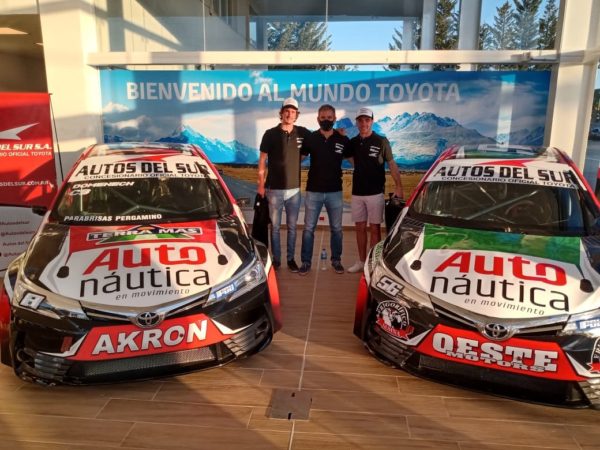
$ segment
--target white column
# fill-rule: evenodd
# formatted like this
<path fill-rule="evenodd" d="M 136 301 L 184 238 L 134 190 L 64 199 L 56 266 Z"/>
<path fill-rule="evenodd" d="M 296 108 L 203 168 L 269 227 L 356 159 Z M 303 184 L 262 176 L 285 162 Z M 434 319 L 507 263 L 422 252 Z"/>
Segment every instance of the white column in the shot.
<path fill-rule="evenodd" d="M 481 0 L 461 0 L 460 9 L 459 31 L 458 48 L 460 50 L 478 50 L 479 34 L 481 11 Z M 472 64 L 461 64 L 459 70 L 463 71 L 476 70 L 476 65 Z"/>
<path fill-rule="evenodd" d="M 97 35 L 93 0 L 39 0 L 39 7 L 45 58 L 48 89 L 51 98 L 56 128 L 56 142 L 60 148 L 63 171 L 66 174 L 84 147 L 102 141 L 101 108 L 99 74 L 97 70 L 84 64 L 87 52 L 97 52 Z M 60 178 L 60 171 L 57 163 L 57 173 Z"/>
<path fill-rule="evenodd" d="M 595 75 L 598 59 L 584 64 L 574 64 L 564 63 L 560 64 L 554 75 L 551 89 L 554 93 L 549 110 L 550 121 L 551 127 L 546 126 L 546 140 L 549 145 L 558 147 L 570 154 L 572 158 L 579 167 L 583 168 L 585 161 L 585 154 L 587 147 L 587 137 L 589 130 L 589 121 L 592 107 Z M 557 43 L 560 54 L 567 55 L 571 52 L 578 52 L 582 50 L 600 47 L 600 3 L 596 0 L 564 0 L 561 6 L 562 14 L 562 30 Z"/>
<path fill-rule="evenodd" d="M 423 13 L 422 18 L 420 50 L 434 50 L 435 40 L 435 24 L 437 0 L 423 0 Z M 420 65 L 419 69 L 423 71 L 433 70 L 433 67 L 430 63 L 425 65 Z"/>
<path fill-rule="evenodd" d="M 415 20 L 411 18 L 405 18 L 403 21 L 402 41 L 401 50 L 414 50 L 415 38 Z M 401 65 L 401 70 L 410 70 L 410 65 Z"/>

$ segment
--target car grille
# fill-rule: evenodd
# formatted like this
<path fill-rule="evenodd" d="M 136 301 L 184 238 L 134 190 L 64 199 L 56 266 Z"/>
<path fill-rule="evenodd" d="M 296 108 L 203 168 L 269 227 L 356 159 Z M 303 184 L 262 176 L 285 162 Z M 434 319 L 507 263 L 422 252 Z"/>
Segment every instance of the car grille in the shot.
<path fill-rule="evenodd" d="M 89 363 L 81 363 L 82 377 L 91 377 L 142 370 L 158 369 L 168 366 L 179 366 L 194 363 L 214 361 L 216 358 L 210 347 L 202 347 L 202 348 L 187 350 L 178 352 L 168 353 L 132 358 L 128 358 L 104 361 L 96 361 Z"/>
<path fill-rule="evenodd" d="M 233 353 L 237 356 L 247 352 L 252 349 L 257 347 L 266 337 L 269 334 L 270 326 L 268 319 L 263 316 L 263 318 L 242 331 L 234 335 L 230 338 L 224 341 L 223 344 Z M 263 342 L 263 346 L 265 346 L 271 341 Z"/>
<path fill-rule="evenodd" d="M 413 348 L 405 345 L 399 340 L 383 330 L 378 326 L 374 324 L 367 330 L 367 341 L 369 349 L 377 355 L 382 357 L 394 365 L 401 366 L 408 357 L 414 352 Z"/>
<path fill-rule="evenodd" d="M 471 329 L 478 332 L 488 323 L 494 321 L 504 324 L 509 324 L 516 330 L 515 335 L 522 337 L 556 336 L 564 327 L 566 323 L 566 317 L 554 317 L 547 319 L 492 319 L 452 305 L 446 304 L 442 305 L 440 300 L 432 298 L 432 303 L 435 311 L 440 318 L 442 324 L 457 328 L 464 328 Z"/>

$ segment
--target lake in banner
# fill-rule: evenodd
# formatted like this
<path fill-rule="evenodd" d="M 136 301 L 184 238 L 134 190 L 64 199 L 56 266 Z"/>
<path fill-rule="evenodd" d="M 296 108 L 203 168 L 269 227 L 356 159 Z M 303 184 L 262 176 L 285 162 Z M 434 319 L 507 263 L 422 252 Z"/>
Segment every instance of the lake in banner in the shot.
<path fill-rule="evenodd" d="M 345 129 L 348 137 L 358 134 L 354 119 L 358 107 L 367 106 L 374 110 L 374 130 L 390 139 L 395 160 L 401 169 L 408 191 L 412 190 L 424 172 L 444 149 L 453 144 L 484 144 L 505 143 L 524 145 L 541 145 L 543 141 L 550 75 L 548 71 L 488 72 L 447 72 L 255 71 L 137 71 L 101 70 L 105 142 L 140 141 L 181 142 L 198 144 L 213 162 L 220 164 L 228 184 L 236 196 L 254 198 L 259 145 L 263 132 L 279 123 L 278 113 L 283 99 L 292 95 L 299 101 L 301 113 L 297 123 L 314 130 L 318 127 L 316 120 L 317 110 L 321 104 L 330 103 L 338 109 L 336 127 Z M 344 192 L 349 196 L 351 173 L 344 173 Z"/>

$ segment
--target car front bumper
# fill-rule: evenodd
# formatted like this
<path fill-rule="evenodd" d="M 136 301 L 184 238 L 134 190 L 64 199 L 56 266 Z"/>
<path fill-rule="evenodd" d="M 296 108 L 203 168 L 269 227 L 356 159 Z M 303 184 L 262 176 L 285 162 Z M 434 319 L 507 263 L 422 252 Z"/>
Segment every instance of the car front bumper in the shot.
<path fill-rule="evenodd" d="M 595 340 L 589 336 L 546 331 L 519 334 L 504 341 L 490 340 L 476 329 L 460 321 L 438 313 L 429 308 L 391 298 L 378 290 L 368 287 L 361 329 L 357 333 L 374 356 L 387 364 L 404 369 L 411 373 L 444 382 L 508 397 L 548 404 L 582 407 L 589 406 L 600 409 L 600 374 L 592 377 L 578 361 L 589 359 L 595 348 Z M 385 308 L 391 309 L 399 319 L 394 322 L 382 319 L 381 311 Z"/>
<path fill-rule="evenodd" d="M 44 384 L 87 384 L 144 379 L 177 374 L 220 366 L 236 359 L 246 357 L 263 349 L 271 342 L 275 327 L 267 286 L 260 286 L 230 304 L 207 307 L 199 306 L 174 315 L 152 329 L 142 329 L 128 321 L 93 318 L 92 320 L 56 320 L 19 308 L 13 308 L 9 345 L 12 365 L 17 375 L 24 379 Z"/>

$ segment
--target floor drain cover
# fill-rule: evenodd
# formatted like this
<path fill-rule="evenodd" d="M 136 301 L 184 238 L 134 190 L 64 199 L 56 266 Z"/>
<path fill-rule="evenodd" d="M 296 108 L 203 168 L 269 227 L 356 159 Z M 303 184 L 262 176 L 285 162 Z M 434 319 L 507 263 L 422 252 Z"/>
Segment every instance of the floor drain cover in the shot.
<path fill-rule="evenodd" d="M 312 399 L 310 393 L 304 391 L 300 391 L 280 389 L 275 389 L 272 395 L 270 407 L 269 418 L 293 420 L 308 420 Z"/>

